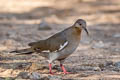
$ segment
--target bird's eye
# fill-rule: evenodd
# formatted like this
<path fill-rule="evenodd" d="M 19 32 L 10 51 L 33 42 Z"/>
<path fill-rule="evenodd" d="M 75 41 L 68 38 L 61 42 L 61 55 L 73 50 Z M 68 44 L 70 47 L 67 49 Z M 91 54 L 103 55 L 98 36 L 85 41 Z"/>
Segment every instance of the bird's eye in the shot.
<path fill-rule="evenodd" d="M 80 23 L 79 25 L 81 26 L 83 24 Z"/>

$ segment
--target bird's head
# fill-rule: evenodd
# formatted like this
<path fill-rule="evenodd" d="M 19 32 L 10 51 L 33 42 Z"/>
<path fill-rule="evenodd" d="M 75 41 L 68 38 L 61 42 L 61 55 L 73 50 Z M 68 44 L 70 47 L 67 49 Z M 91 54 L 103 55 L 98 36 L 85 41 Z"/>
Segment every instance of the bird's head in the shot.
<path fill-rule="evenodd" d="M 81 19 L 79 19 L 75 22 L 74 26 L 78 28 L 83 29 L 86 31 L 87 35 L 89 35 L 88 30 L 87 31 L 86 25 L 87 25 L 85 20 Z"/>

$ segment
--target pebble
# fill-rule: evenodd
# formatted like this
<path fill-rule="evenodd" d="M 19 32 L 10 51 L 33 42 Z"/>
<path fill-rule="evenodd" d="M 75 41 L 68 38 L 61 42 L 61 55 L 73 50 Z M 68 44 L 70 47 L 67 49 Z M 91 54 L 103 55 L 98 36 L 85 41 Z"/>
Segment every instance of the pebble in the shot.
<path fill-rule="evenodd" d="M 39 74 L 40 73 L 35 72 L 31 73 L 30 78 L 30 79 L 35 80 L 39 80 L 43 77 Z"/>
<path fill-rule="evenodd" d="M 100 41 L 95 43 L 92 45 L 92 48 L 102 48 L 106 45 L 102 42 L 104 41 Z"/>
<path fill-rule="evenodd" d="M 38 30 L 51 30 L 51 29 L 50 25 L 45 21 L 43 19 L 39 25 Z"/>
<path fill-rule="evenodd" d="M 61 76 L 48 76 L 49 80 L 63 80 Z"/>
<path fill-rule="evenodd" d="M 96 71 L 101 71 L 100 67 L 94 67 L 93 70 Z"/>
<path fill-rule="evenodd" d="M 28 79 L 29 77 L 29 76 L 28 72 L 20 72 L 17 76 L 16 78 L 19 79 Z"/>
<path fill-rule="evenodd" d="M 37 72 L 33 72 L 30 76 L 30 79 L 35 80 L 63 80 L 61 76 L 51 75 L 47 75 L 41 74 Z"/>
<path fill-rule="evenodd" d="M 117 33 L 113 35 L 113 37 L 118 38 L 120 38 L 120 33 Z"/>
<path fill-rule="evenodd" d="M 120 68 L 120 62 L 116 62 L 114 65 L 115 67 Z"/>

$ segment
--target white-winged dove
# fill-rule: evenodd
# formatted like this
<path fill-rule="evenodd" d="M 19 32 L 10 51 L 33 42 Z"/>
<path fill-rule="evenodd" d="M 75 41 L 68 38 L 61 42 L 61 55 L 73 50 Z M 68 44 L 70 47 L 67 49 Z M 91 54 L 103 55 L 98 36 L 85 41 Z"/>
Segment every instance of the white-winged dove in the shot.
<path fill-rule="evenodd" d="M 31 47 L 30 48 L 19 50 L 11 51 L 13 52 L 22 54 L 21 53 L 27 54 L 28 53 L 34 53 L 34 52 L 38 53 L 42 56 L 48 59 L 49 65 L 49 69 L 51 75 L 52 73 L 52 65 L 51 63 L 56 60 L 60 61 L 60 65 L 65 75 L 66 74 L 68 73 L 65 68 L 64 69 L 63 63 L 65 59 L 66 58 L 75 51 L 79 44 L 81 36 L 81 32 L 83 28 L 87 33 L 89 35 L 87 30 L 86 27 L 86 21 L 82 19 L 78 19 L 73 25 L 66 29 L 44 40 L 36 41 L 38 42 L 34 42 L 27 44 Z"/>

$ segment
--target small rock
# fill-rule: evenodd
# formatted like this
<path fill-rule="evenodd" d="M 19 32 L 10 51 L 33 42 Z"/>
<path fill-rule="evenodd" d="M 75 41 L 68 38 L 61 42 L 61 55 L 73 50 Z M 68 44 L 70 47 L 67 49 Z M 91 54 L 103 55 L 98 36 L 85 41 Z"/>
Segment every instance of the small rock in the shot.
<path fill-rule="evenodd" d="M 115 51 L 119 52 L 120 50 L 120 48 L 115 48 Z"/>
<path fill-rule="evenodd" d="M 17 33 L 16 33 L 13 31 L 10 32 L 10 30 L 7 34 L 8 37 L 11 38 L 16 38 L 17 37 Z"/>
<path fill-rule="evenodd" d="M 104 68 L 105 66 L 105 64 L 101 63 L 99 65 L 100 68 Z"/>
<path fill-rule="evenodd" d="M 113 35 L 113 37 L 118 38 L 120 38 L 120 33 L 117 33 Z"/>
<path fill-rule="evenodd" d="M 102 41 L 101 41 L 94 43 L 92 46 L 92 48 L 104 48 L 105 45 L 104 44 Z"/>
<path fill-rule="evenodd" d="M 45 21 L 43 19 L 39 25 L 38 30 L 51 30 L 51 29 L 50 25 Z"/>
<path fill-rule="evenodd" d="M 113 71 L 115 71 L 119 72 L 120 70 L 120 68 L 115 67 L 114 69 L 113 67 Z"/>
<path fill-rule="evenodd" d="M 100 67 L 94 67 L 93 70 L 96 71 L 101 71 Z"/>
<path fill-rule="evenodd" d="M 111 61 L 107 61 L 105 66 L 112 66 L 113 64 L 113 62 Z"/>
<path fill-rule="evenodd" d="M 28 79 L 29 77 L 29 76 L 28 72 L 20 72 L 17 76 L 16 78 L 19 79 L 17 78 L 22 79 Z"/>
<path fill-rule="evenodd" d="M 32 74 L 31 72 L 30 79 L 35 80 L 41 80 L 42 78 L 41 74 L 37 73 L 38 72 L 33 72 Z"/>
<path fill-rule="evenodd" d="M 61 76 L 48 76 L 49 80 L 63 80 Z"/>
<path fill-rule="evenodd" d="M 99 66 L 101 68 L 109 66 L 113 66 L 113 62 L 112 61 L 108 61 L 104 63 L 100 63 Z"/>
<path fill-rule="evenodd" d="M 114 65 L 115 67 L 120 68 L 120 62 L 116 62 Z"/>

